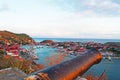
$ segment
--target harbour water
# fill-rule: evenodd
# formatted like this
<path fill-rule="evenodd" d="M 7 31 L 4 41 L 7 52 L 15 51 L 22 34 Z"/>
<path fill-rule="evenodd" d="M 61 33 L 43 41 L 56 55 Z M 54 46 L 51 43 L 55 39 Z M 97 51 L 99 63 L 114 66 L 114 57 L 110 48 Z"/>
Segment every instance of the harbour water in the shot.
<path fill-rule="evenodd" d="M 38 63 L 45 65 L 46 65 L 45 61 L 46 63 L 46 58 L 51 56 L 55 54 L 57 54 L 57 49 L 55 48 L 45 46 L 41 46 L 43 47 L 41 48 L 36 49 L 36 54 L 39 59 L 38 60 L 37 59 Z"/>
<path fill-rule="evenodd" d="M 35 54 L 38 58 L 38 60 L 35 60 L 36 62 L 41 64 L 46 65 L 45 61 L 46 63 L 46 58 L 51 56 L 55 54 L 57 54 L 57 50 L 58 49 L 47 46 L 38 46 L 40 47 L 34 46 L 35 47 L 32 46 L 34 49 Z M 25 45 L 27 46 L 22 46 L 22 48 L 30 49 L 31 46 Z"/>
<path fill-rule="evenodd" d="M 108 80 L 120 80 L 120 75 L 119 77 L 120 71 L 120 59 L 112 59 L 112 61 L 109 61 L 105 59 L 103 59 L 100 63 L 92 66 L 85 74 L 90 74 L 96 76 L 97 76 L 101 75 L 104 70 L 105 70 L 106 75 Z"/>
<path fill-rule="evenodd" d="M 88 74 L 95 75 L 93 76 L 98 76 L 105 70 L 108 80 L 120 80 L 120 75 L 119 77 L 120 71 L 120 59 L 112 59 L 112 61 L 109 61 L 105 59 L 103 59 L 100 63 L 93 66 L 85 73 L 85 75 Z M 49 47 L 44 47 L 46 46 L 42 47 L 44 48 L 36 49 L 37 56 L 39 57 L 39 61 L 38 59 L 39 63 L 40 63 L 44 64 L 45 60 L 45 58 L 52 55 L 57 53 L 57 51 L 56 53 L 57 49 Z M 102 40 L 100 39 L 96 39 L 92 40 L 94 39 L 91 40 L 90 39 L 88 40 L 89 39 L 85 40 L 81 39 L 83 40 L 79 39 L 76 40 L 72 39 L 65 39 L 67 40 L 63 39 L 58 40 L 56 39 L 51 39 L 51 40 L 63 42 L 64 41 L 74 41 L 87 42 L 91 42 L 92 41 L 105 43 L 106 42 L 120 42 L 120 40 L 106 40 L 108 39 Z M 47 40 L 48 39 L 44 38 L 40 39 L 42 38 L 38 39 L 38 38 L 34 40 L 38 42 L 39 42 L 43 40 Z"/>

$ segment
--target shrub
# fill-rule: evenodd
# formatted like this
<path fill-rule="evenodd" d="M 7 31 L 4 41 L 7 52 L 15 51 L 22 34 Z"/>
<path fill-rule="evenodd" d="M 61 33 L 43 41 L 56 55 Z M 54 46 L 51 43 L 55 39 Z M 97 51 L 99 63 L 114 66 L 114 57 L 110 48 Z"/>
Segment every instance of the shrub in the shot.
<path fill-rule="evenodd" d="M 3 50 L 0 50 L 0 56 L 4 54 Z"/>
<path fill-rule="evenodd" d="M 25 60 L 24 58 L 14 57 L 6 55 L 7 56 L 3 56 L 0 61 L 0 69 L 9 68 L 9 67 L 13 68 L 17 68 L 21 70 L 27 74 L 31 73 L 31 72 L 35 71 L 35 68 L 32 66 L 36 66 L 37 67 L 35 64 L 34 65 L 32 60 Z M 37 68 L 42 69 L 43 68 L 42 64 L 40 68 L 40 66 Z"/>

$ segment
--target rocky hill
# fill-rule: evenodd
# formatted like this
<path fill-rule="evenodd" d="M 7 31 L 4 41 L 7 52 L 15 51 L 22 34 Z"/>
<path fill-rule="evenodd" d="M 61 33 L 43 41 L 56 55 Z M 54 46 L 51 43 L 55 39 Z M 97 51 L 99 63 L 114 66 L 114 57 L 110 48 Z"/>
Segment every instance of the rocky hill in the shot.
<path fill-rule="evenodd" d="M 54 43 L 54 41 L 52 40 L 44 40 L 40 43 Z"/>
<path fill-rule="evenodd" d="M 24 44 L 28 44 L 34 42 L 34 41 L 31 37 L 26 34 L 21 33 L 23 34 L 18 34 L 7 31 L 0 31 L 0 41 L 2 41 L 6 43 L 11 43 L 9 44 L 13 43 L 17 43 L 22 44 L 20 43 Z"/>

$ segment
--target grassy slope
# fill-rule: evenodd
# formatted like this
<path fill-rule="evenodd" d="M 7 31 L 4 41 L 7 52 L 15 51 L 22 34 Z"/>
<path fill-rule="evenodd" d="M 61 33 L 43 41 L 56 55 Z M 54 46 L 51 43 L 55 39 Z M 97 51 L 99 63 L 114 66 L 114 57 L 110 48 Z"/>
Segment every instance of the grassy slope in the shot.
<path fill-rule="evenodd" d="M 31 37 L 26 34 L 18 34 L 7 31 L 0 31 L 0 40 L 5 42 L 6 41 L 10 43 L 15 43 L 13 42 L 17 43 L 21 43 L 25 44 L 30 43 L 35 41 L 31 38 Z"/>

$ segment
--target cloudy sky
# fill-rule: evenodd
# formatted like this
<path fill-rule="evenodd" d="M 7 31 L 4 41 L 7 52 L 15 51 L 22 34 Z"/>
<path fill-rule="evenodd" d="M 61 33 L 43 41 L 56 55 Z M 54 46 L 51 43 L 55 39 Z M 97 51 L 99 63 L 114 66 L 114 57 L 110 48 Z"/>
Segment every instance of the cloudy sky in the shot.
<path fill-rule="evenodd" d="M 105 38 L 120 39 L 120 0 L 0 0 L 0 30 L 7 30 L 18 33 L 26 33 L 33 37 L 39 37 L 66 38 Z"/>

